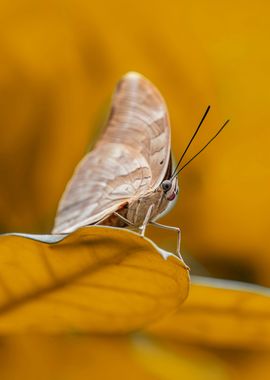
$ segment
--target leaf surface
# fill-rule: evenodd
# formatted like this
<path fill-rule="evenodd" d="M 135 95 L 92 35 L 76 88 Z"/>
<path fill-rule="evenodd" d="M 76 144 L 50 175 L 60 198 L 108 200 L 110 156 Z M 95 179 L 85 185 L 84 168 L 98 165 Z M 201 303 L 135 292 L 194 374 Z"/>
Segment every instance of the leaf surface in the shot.
<path fill-rule="evenodd" d="M 106 333 L 127 332 L 138 329 L 169 312 L 174 311 L 187 297 L 189 285 L 188 269 L 182 261 L 172 254 L 160 251 L 149 241 L 130 231 L 106 227 L 85 227 L 69 235 L 37 235 L 13 234 L 0 236 L 0 334 L 20 332 L 99 332 Z"/>
<path fill-rule="evenodd" d="M 269 289 L 255 285 L 237 282 L 199 277 L 193 277 L 190 293 L 186 303 L 179 309 L 177 313 L 167 317 L 153 325 L 148 329 L 153 334 L 185 342 L 223 348 L 263 349 L 270 348 L 270 293 Z"/>

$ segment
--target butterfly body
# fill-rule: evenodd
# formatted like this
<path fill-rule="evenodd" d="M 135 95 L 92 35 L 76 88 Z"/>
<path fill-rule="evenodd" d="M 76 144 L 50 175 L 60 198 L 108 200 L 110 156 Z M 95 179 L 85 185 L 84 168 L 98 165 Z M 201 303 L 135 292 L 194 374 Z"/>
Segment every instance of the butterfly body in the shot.
<path fill-rule="evenodd" d="M 164 197 L 164 193 L 161 188 L 157 190 L 148 195 L 144 196 L 140 198 L 136 201 L 130 204 L 127 210 L 127 214 L 126 218 L 134 224 L 134 226 L 139 227 L 143 225 L 146 215 L 151 206 L 151 213 L 149 217 L 149 221 L 155 220 L 161 214 L 165 211 L 168 206 L 169 201 Z"/>
<path fill-rule="evenodd" d="M 165 195 L 163 189 L 160 187 L 156 190 L 131 202 L 132 203 L 126 203 L 120 206 L 116 213 L 114 213 L 104 220 L 101 221 L 97 224 L 104 225 L 110 225 L 116 227 L 125 227 L 131 225 L 138 228 L 142 226 L 145 220 L 148 211 L 151 207 L 151 213 L 149 216 L 149 222 L 154 221 L 160 217 L 167 209 L 169 205 L 172 201 L 176 200 L 175 198 L 178 192 L 178 186 L 177 181 L 175 181 L 171 190 L 167 195 Z M 123 217 L 122 219 L 116 215 L 118 214 Z M 125 222 L 125 218 L 128 222 Z"/>

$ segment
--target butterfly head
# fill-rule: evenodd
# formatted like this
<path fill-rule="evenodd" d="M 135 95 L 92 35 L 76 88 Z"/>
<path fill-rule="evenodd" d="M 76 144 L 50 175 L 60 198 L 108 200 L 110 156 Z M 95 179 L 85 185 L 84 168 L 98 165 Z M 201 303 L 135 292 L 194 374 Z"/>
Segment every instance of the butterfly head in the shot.
<path fill-rule="evenodd" d="M 178 184 L 177 177 L 174 178 L 165 180 L 161 183 L 161 187 L 164 193 L 166 199 L 170 201 L 173 201 L 178 193 Z"/>

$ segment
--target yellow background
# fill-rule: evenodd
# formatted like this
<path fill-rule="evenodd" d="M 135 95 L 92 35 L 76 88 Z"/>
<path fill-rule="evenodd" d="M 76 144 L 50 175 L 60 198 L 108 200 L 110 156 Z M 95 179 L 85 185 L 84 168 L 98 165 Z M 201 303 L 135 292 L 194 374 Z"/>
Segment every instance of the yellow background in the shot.
<path fill-rule="evenodd" d="M 197 273 L 270 285 L 269 217 L 270 213 L 269 191 L 270 175 L 269 39 L 270 35 L 269 2 L 261 0 L 253 2 L 238 0 L 147 1 L 33 0 L 0 1 L 0 232 L 18 231 L 48 233 L 51 229 L 58 201 L 76 165 L 98 136 L 114 86 L 121 76 L 131 70 L 141 72 L 159 88 L 168 105 L 172 127 L 172 147 L 176 160 L 181 154 L 208 104 L 213 108 L 189 154 L 191 158 L 228 118 L 232 120 L 220 137 L 195 161 L 183 171 L 179 179 L 181 190 L 177 206 L 162 220 L 169 225 L 181 226 L 182 232 L 182 250 L 193 274 Z M 191 287 L 190 297 L 166 325 L 156 326 L 156 337 L 134 336 L 102 336 L 72 335 L 57 337 L 0 337 L 0 379 L 109 379 L 202 379 L 264 379 L 269 370 L 269 350 L 264 352 L 262 342 L 269 340 L 268 296 L 265 288 L 252 293 L 224 290 L 220 282 L 217 289 Z M 16 239 L 8 237 L 12 244 L 7 246 L 7 257 L 2 256 L 1 285 L 9 278 L 14 287 L 19 285 L 18 276 L 26 266 L 27 289 L 20 285 L 17 292 L 30 291 L 30 307 L 33 288 L 44 280 L 35 264 L 36 257 L 24 260 L 23 250 Z M 40 244 L 38 252 L 57 262 L 59 271 L 65 271 L 64 261 L 67 256 L 79 260 L 82 253 L 78 245 L 71 253 L 60 251 L 61 262 Z M 170 250 L 175 250 L 176 238 L 174 234 L 152 230 L 151 235 L 158 244 Z M 99 298 L 84 297 L 85 304 L 95 302 L 102 308 Z M 19 313 L 14 320 L 15 327 L 25 322 Z M 183 341 L 182 330 L 194 340 Z M 123 270 L 124 285 L 129 286 L 127 273 Z M 182 311 L 190 308 L 195 321 Z M 168 330 L 174 339 L 178 331 L 178 340 L 169 340 Z M 148 262 L 146 254 L 138 266 Z M 124 302 L 118 313 L 126 311 Z M 167 287 L 161 284 L 160 289 L 166 293 Z M 104 274 L 104 284 L 111 278 Z M 13 292 L 10 302 L 16 304 Z M 195 334 L 206 334 L 205 340 Z M 47 315 L 38 309 L 46 321 Z M 37 245 L 30 241 L 24 245 Z M 16 303 L 25 308 L 22 301 Z"/>

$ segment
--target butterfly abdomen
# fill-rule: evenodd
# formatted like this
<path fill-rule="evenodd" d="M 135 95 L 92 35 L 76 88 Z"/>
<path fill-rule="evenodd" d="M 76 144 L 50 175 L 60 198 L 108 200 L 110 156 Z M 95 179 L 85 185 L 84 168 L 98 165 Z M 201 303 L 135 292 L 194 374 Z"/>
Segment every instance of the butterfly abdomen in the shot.
<path fill-rule="evenodd" d="M 108 226 L 119 227 L 125 227 L 128 225 L 124 220 L 120 218 L 115 214 L 113 213 L 104 220 L 97 224 Z M 117 211 L 117 213 L 121 215 L 122 217 L 127 218 L 127 213 L 128 203 L 126 202 L 122 205 L 121 205 Z"/>

